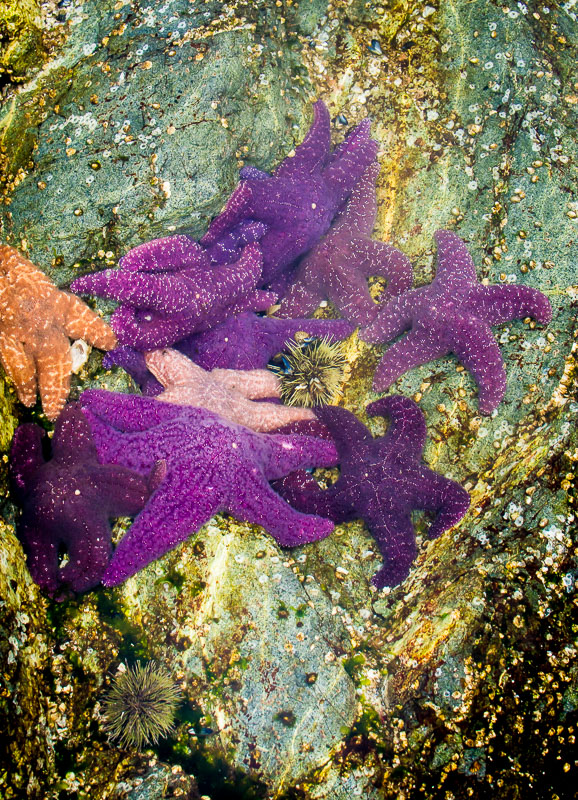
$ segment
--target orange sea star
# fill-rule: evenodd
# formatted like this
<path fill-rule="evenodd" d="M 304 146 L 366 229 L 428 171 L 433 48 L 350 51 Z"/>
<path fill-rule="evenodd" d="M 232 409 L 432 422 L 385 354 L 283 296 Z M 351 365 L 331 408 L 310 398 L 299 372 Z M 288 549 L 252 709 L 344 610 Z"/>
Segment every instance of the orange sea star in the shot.
<path fill-rule="evenodd" d="M 6 245 L 0 245 L 0 362 L 15 385 L 19 399 L 25 406 L 33 406 L 39 389 L 45 416 L 54 421 L 65 404 L 69 391 L 72 366 L 69 338 L 82 339 L 97 347 L 108 350 L 116 346 L 116 337 L 109 325 L 78 298 L 57 288 L 50 279 L 15 249 Z"/>

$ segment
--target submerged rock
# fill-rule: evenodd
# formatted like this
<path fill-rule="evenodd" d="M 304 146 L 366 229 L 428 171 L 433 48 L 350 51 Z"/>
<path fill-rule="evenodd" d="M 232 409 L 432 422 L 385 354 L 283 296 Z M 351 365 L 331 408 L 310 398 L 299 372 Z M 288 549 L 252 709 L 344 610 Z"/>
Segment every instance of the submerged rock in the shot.
<path fill-rule="evenodd" d="M 226 3 L 191 4 L 181 0 L 143 4 L 90 0 L 70 5 L 67 39 L 58 54 L 8 102 L 0 120 L 5 169 L 1 238 L 21 247 L 62 285 L 81 272 L 111 264 L 138 242 L 175 231 L 200 235 L 228 196 L 242 162 L 270 169 L 289 152 L 309 125 L 309 101 L 319 95 L 352 126 L 368 113 L 382 147 L 377 234 L 409 254 L 420 285 L 433 275 L 433 231 L 450 227 L 467 241 L 482 281 L 526 283 L 548 294 L 555 316 L 546 330 L 525 320 L 494 328 L 509 370 L 506 399 L 489 419 L 478 416 L 475 388 L 466 372 L 450 357 L 407 373 L 391 390 L 417 399 L 429 423 L 425 463 L 468 488 L 473 506 L 459 527 L 428 543 L 418 520 L 418 560 L 402 586 L 377 593 L 369 584 L 381 561 L 361 522 L 342 524 L 330 538 L 310 546 L 283 552 L 260 530 L 219 517 L 186 543 L 114 591 L 100 590 L 54 610 L 29 581 L 17 539 L 4 527 L 1 667 L 11 689 L 2 709 L 9 719 L 11 772 L 0 770 L 0 792 L 9 797 L 53 798 L 62 790 L 96 798 L 123 795 L 148 768 L 158 796 L 170 796 L 155 768 L 109 745 L 99 727 L 99 700 L 118 665 L 152 657 L 169 667 L 185 693 L 175 736 L 155 751 L 161 763 L 196 779 L 200 795 L 324 798 L 425 798 L 561 797 L 575 770 L 573 737 L 578 715 L 574 612 L 578 572 L 575 532 L 577 438 L 575 241 L 578 209 L 575 202 L 575 20 L 570 9 L 474 4 L 394 6 L 302 2 L 281 10 L 267 1 L 240 8 Z M 380 436 L 386 423 L 364 418 L 374 368 L 383 350 L 351 338 L 346 346 L 350 373 L 342 401 Z M 93 353 L 75 385 L 126 386 L 120 372 L 105 372 Z"/>

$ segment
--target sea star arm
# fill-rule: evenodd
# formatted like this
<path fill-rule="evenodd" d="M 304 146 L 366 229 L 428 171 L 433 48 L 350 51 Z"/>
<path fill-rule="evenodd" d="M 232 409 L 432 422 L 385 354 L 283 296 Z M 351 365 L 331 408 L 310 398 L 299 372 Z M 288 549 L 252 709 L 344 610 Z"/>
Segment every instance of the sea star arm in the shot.
<path fill-rule="evenodd" d="M 271 178 L 267 181 L 254 181 L 252 203 L 254 216 L 272 228 L 263 238 L 262 242 L 264 249 L 271 250 L 272 242 L 276 242 L 272 248 L 277 251 L 294 244 L 292 233 L 296 228 L 298 232 L 307 222 L 312 213 L 310 203 L 306 202 L 309 194 L 304 194 L 302 187 L 290 185 L 286 179 L 280 178 Z M 299 253 L 304 251 L 300 248 Z"/>
<path fill-rule="evenodd" d="M 186 236 L 180 234 L 152 240 L 133 248 L 119 260 L 119 268 L 123 270 L 145 272 L 167 272 L 193 266 L 203 267 L 205 262 L 204 250 L 198 243 Z"/>
<path fill-rule="evenodd" d="M 223 498 L 210 474 L 203 474 L 184 463 L 175 465 L 156 492 L 152 496 L 118 545 L 102 578 L 105 587 L 117 585 L 172 549 L 195 532 L 223 506 Z"/>
<path fill-rule="evenodd" d="M 418 492 L 416 499 L 416 507 L 437 514 L 428 531 L 428 538 L 434 539 L 440 536 L 443 532 L 457 524 L 465 515 L 470 505 L 470 497 L 467 491 L 457 483 L 425 467 L 420 467 L 421 475 L 417 482 Z"/>
<path fill-rule="evenodd" d="M 160 424 L 170 421 L 179 415 L 180 411 L 178 407 L 160 403 L 152 398 L 144 398 L 137 395 L 131 395 L 109 392 L 104 390 L 88 389 L 81 394 L 79 401 L 83 409 L 87 409 L 109 427 L 128 433 L 146 431 Z"/>
<path fill-rule="evenodd" d="M 108 425 L 88 408 L 83 408 L 84 412 L 88 420 L 97 449 L 99 460 L 106 465 L 120 465 L 137 472 L 144 477 L 148 476 L 147 484 L 151 491 L 158 486 L 159 481 L 151 481 L 151 476 L 154 472 L 155 464 L 160 462 L 155 461 L 154 444 L 148 437 L 148 432 L 124 433 L 115 428 Z"/>
<path fill-rule="evenodd" d="M 472 375 L 479 389 L 479 397 L 478 401 L 480 413 L 486 415 L 491 413 L 499 404 L 503 398 L 506 390 L 506 373 L 501 353 L 492 333 L 490 326 L 482 321 L 471 318 L 462 317 L 455 320 L 452 330 L 452 336 L 453 340 L 452 349 L 460 362 Z"/>
<path fill-rule="evenodd" d="M 69 339 L 59 328 L 53 327 L 42 344 L 36 351 L 35 356 L 38 385 L 44 413 L 49 420 L 54 421 L 64 406 L 69 393 L 70 385 L 70 376 L 72 369 L 72 360 Z"/>
<path fill-rule="evenodd" d="M 376 161 L 367 168 L 354 188 L 344 209 L 337 217 L 332 226 L 332 231 L 345 230 L 349 236 L 358 236 L 369 237 L 373 231 L 377 215 L 377 207 L 375 183 L 380 170 L 380 165 Z"/>
<path fill-rule="evenodd" d="M 10 454 L 10 477 L 18 492 L 25 492 L 31 480 L 37 471 L 45 462 L 42 450 L 42 441 L 46 434 L 40 426 L 33 423 L 26 423 L 18 426 L 13 437 Z"/>
<path fill-rule="evenodd" d="M 388 427 L 384 443 L 387 448 L 392 448 L 401 453 L 408 458 L 419 459 L 423 451 L 427 434 L 424 415 L 420 408 L 412 399 L 398 395 L 393 395 L 380 399 L 368 405 L 366 409 L 368 416 L 383 416 L 388 418 L 390 423 Z"/>
<path fill-rule="evenodd" d="M 188 311 L 193 315 L 198 312 L 198 308 L 201 304 L 198 289 L 198 274 L 182 272 L 174 273 L 160 273 L 140 272 L 128 273 L 113 269 L 109 269 L 74 281 L 71 288 L 84 294 L 90 292 L 106 298 L 112 298 L 135 307 L 141 307 L 160 312 L 181 313 Z"/>
<path fill-rule="evenodd" d="M 312 467 L 330 467 L 335 466 L 338 460 L 337 451 L 333 442 L 310 436 L 274 434 L 267 439 L 270 448 L 268 462 L 265 468 L 265 475 L 268 481 L 280 478 L 297 469 Z"/>
<path fill-rule="evenodd" d="M 423 293 L 423 289 L 413 289 L 406 292 L 401 296 L 394 298 L 379 308 L 377 315 L 374 320 L 360 331 L 360 338 L 364 341 L 371 343 L 387 343 L 411 326 L 415 310 Z"/>
<path fill-rule="evenodd" d="M 315 409 L 316 416 L 329 430 L 340 455 L 363 444 L 371 443 L 373 439 L 369 430 L 356 416 L 345 408 L 334 406 L 324 406 Z"/>
<path fill-rule="evenodd" d="M 55 595 L 62 585 L 62 579 L 58 553 L 62 540 L 62 529 L 59 524 L 55 527 L 46 522 L 42 527 L 35 524 L 36 520 L 22 520 L 18 530 L 18 537 L 27 555 L 27 563 L 30 574 L 35 583 L 51 596 Z"/>
<path fill-rule="evenodd" d="M 37 384 L 36 365 L 29 349 L 20 341 L 17 335 L 12 335 L 6 331 L 0 331 L 0 361 L 6 372 L 14 384 L 20 401 L 27 407 L 34 405 L 37 393 Z"/>
<path fill-rule="evenodd" d="M 351 242 L 352 253 L 355 258 L 357 267 L 365 277 L 380 276 L 387 279 L 387 296 L 399 295 L 410 287 L 413 281 L 413 274 L 411 263 L 406 255 L 396 248 L 386 243 L 374 240 L 358 238 Z"/>
<path fill-rule="evenodd" d="M 201 320 L 197 317 L 182 316 L 173 320 L 153 311 L 134 310 L 131 306 L 122 305 L 112 314 L 112 323 L 120 342 L 144 350 L 157 348 L 172 344 L 196 331 L 209 329 L 237 314 L 247 311 L 264 311 L 276 301 L 276 294 L 257 290 L 235 300 L 232 304 L 211 309 L 210 319 Z"/>
<path fill-rule="evenodd" d="M 314 514 L 339 522 L 345 521 L 349 517 L 344 511 L 344 497 L 339 486 L 335 484 L 327 489 L 322 489 L 312 475 L 304 470 L 298 470 L 291 473 L 282 479 L 274 482 L 274 489 L 288 502 L 297 509 L 310 514 Z M 336 505 L 336 496 L 340 498 Z M 345 511 L 353 511 L 353 508 L 349 508 Z"/>
<path fill-rule="evenodd" d="M 136 514 L 143 508 L 149 493 L 147 482 L 145 478 L 134 471 L 122 466 L 110 465 L 95 465 L 90 467 L 90 476 L 98 488 L 102 498 L 102 507 L 108 517 L 131 516 Z"/>
<path fill-rule="evenodd" d="M 192 381 L 197 382 L 209 378 L 209 373 L 178 351 L 170 348 L 162 348 L 148 352 L 145 356 L 145 364 L 159 382 L 165 387 L 181 387 Z"/>
<path fill-rule="evenodd" d="M 167 318 L 162 315 L 135 309 L 127 305 L 121 305 L 113 313 L 111 322 L 121 344 L 125 344 L 141 350 L 154 349 L 172 344 L 196 330 L 198 326 L 198 320 L 194 317 L 173 319 Z"/>
<path fill-rule="evenodd" d="M 248 207 L 252 196 L 252 190 L 249 182 L 245 180 L 241 180 L 237 185 L 227 202 L 223 210 L 211 222 L 205 234 L 200 240 L 200 244 L 204 246 L 208 246 L 212 245 L 224 235 L 231 231 L 237 224 L 244 222 L 249 215 Z"/>
<path fill-rule="evenodd" d="M 342 316 L 353 323 L 360 326 L 369 324 L 375 317 L 378 311 L 378 306 L 371 297 L 365 276 L 353 265 L 343 265 L 340 270 L 328 274 L 326 280 L 326 294 L 328 298 L 338 309 Z"/>
<path fill-rule="evenodd" d="M 427 330 L 421 328 L 412 330 L 401 339 L 392 344 L 386 351 L 375 371 L 373 383 L 374 390 L 379 392 L 387 390 L 397 379 L 413 368 L 424 364 L 432 360 L 445 355 L 449 352 L 449 347 L 444 341 L 434 340 Z"/>
<path fill-rule="evenodd" d="M 293 318 L 306 316 L 316 310 L 323 299 L 325 299 L 322 291 L 313 289 L 300 280 L 296 280 L 290 287 L 285 296 L 278 312 L 279 316 L 285 318 Z"/>
<path fill-rule="evenodd" d="M 477 280 L 475 265 L 464 241 L 453 231 L 438 230 L 434 235 L 437 246 L 436 274 L 433 283 L 451 286 L 455 288 L 469 284 L 475 284 Z"/>
<path fill-rule="evenodd" d="M 203 314 L 216 298 L 219 305 L 226 305 L 255 288 L 261 275 L 262 257 L 258 244 L 247 245 L 236 264 L 216 267 L 208 273 L 207 285 L 203 285 L 206 276 L 198 270 L 187 268 L 178 273 L 166 273 L 154 274 L 136 271 L 108 270 L 79 279 L 71 285 L 77 291 L 90 291 L 108 298 L 113 298 L 136 307 L 140 307 L 172 316 L 182 314 L 192 317 Z"/>
<path fill-rule="evenodd" d="M 370 124 L 369 118 L 365 118 L 334 151 L 328 164 L 323 171 L 323 178 L 333 195 L 336 207 L 339 208 L 346 199 L 366 169 L 376 157 L 378 146 L 377 142 L 369 138 Z"/>
<path fill-rule="evenodd" d="M 328 110 L 323 101 L 319 100 L 314 105 L 314 120 L 302 143 L 296 147 L 294 156 L 284 159 L 274 172 L 275 177 L 285 177 L 298 174 L 310 174 L 321 168 L 329 156 L 330 144 L 330 118 Z"/>
<path fill-rule="evenodd" d="M 231 231 L 221 237 L 211 245 L 205 246 L 205 251 L 212 263 L 221 264 L 229 264 L 238 260 L 241 250 L 247 245 L 257 242 L 262 238 L 269 228 L 266 224 L 251 220 L 240 223 Z"/>
<path fill-rule="evenodd" d="M 116 343 L 116 337 L 108 324 L 87 306 L 83 301 L 71 294 L 59 291 L 54 307 L 57 318 L 61 323 L 67 336 L 73 339 L 83 339 L 95 347 L 106 350 L 112 349 Z"/>
<path fill-rule="evenodd" d="M 544 324 L 549 323 L 552 317 L 552 309 L 548 298 L 540 291 L 528 286 L 509 285 L 505 286 L 498 285 L 486 286 L 481 285 L 474 288 L 468 301 L 468 305 L 475 315 L 491 325 L 499 324 L 529 316 Z"/>
<path fill-rule="evenodd" d="M 19 536 L 27 553 L 30 572 L 35 582 L 45 591 L 56 600 L 66 599 L 71 590 L 78 592 L 86 591 L 97 585 L 107 565 L 112 550 L 110 528 L 106 514 L 92 505 L 88 514 L 86 508 L 73 504 L 61 511 L 53 521 L 49 518 L 37 519 L 34 514 L 20 526 Z M 65 566 L 60 566 L 60 552 L 66 552 L 67 560 Z"/>
<path fill-rule="evenodd" d="M 54 435 L 51 441 L 51 448 L 52 458 L 57 460 L 61 464 L 70 467 L 88 462 L 97 463 L 97 452 L 89 424 L 82 410 L 80 403 L 72 402 L 67 405 L 65 413 L 61 414 L 56 422 Z"/>
<path fill-rule="evenodd" d="M 105 512 L 92 506 L 89 514 L 83 519 L 78 519 L 78 515 L 70 521 L 69 531 L 74 531 L 74 535 L 70 535 L 65 538 L 67 530 L 63 520 L 59 531 L 53 532 L 53 540 L 57 540 L 58 533 L 62 538 L 60 543 L 66 545 L 68 560 L 65 566 L 59 569 L 59 562 L 58 553 L 52 553 L 53 564 L 57 569 L 57 579 L 62 587 L 70 586 L 76 593 L 81 593 L 96 586 L 109 561 L 112 550 L 111 533 L 108 517 Z M 138 509 L 142 508 L 142 502 Z"/>
<path fill-rule="evenodd" d="M 258 181 L 262 181 L 269 180 L 272 176 L 267 172 L 251 165 L 247 165 L 242 167 L 239 173 L 241 179 L 250 179 Z"/>
<path fill-rule="evenodd" d="M 301 513 L 294 509 L 274 491 L 263 476 L 256 474 L 249 479 L 242 496 L 238 496 L 229 507 L 230 513 L 242 520 L 261 526 L 276 539 L 281 546 L 292 547 L 318 540 L 327 536 L 333 530 L 334 524 L 329 520 Z"/>
<path fill-rule="evenodd" d="M 248 399 L 254 399 L 280 397 L 280 385 L 279 378 L 271 370 L 261 369 L 242 370 L 215 368 L 209 373 L 228 388 L 239 392 Z"/>
<path fill-rule="evenodd" d="M 372 582 L 377 588 L 399 585 L 408 575 L 412 564 L 417 554 L 417 550 L 414 530 L 409 513 L 387 513 L 382 510 L 379 514 L 365 513 L 364 519 L 383 556 L 384 564 L 373 577 Z"/>

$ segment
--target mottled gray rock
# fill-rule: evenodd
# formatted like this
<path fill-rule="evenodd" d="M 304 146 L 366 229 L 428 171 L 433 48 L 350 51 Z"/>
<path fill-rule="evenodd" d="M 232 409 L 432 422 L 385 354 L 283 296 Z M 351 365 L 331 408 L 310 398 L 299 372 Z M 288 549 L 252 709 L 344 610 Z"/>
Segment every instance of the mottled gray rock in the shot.
<path fill-rule="evenodd" d="M 34 164 L 11 197 L 11 204 L 0 220 L 3 237 L 16 244 L 26 240 L 32 260 L 64 280 L 72 278 L 72 264 L 114 258 L 136 244 L 173 231 L 201 234 L 237 181 L 238 168 L 247 160 L 266 168 L 277 162 L 303 128 L 306 93 L 299 87 L 298 75 L 304 71 L 286 42 L 292 27 L 263 2 L 237 13 L 217 1 L 198 5 L 181 0 L 140 4 L 89 1 L 75 4 L 69 15 L 70 36 L 62 54 L 52 60 L 18 99 L 18 109 L 30 107 L 36 123 L 28 128 L 28 153 L 18 153 L 19 167 L 30 154 Z M 270 36 L 270 25 L 278 26 L 278 40 Z M 5 121 L 6 126 L 23 124 L 17 113 L 15 122 Z"/>
<path fill-rule="evenodd" d="M 180 641 L 179 669 L 189 693 L 203 710 L 205 746 L 216 748 L 234 768 L 249 772 L 278 792 L 326 761 L 356 717 L 355 688 L 336 653 L 332 635 L 331 607 L 312 574 L 302 580 L 295 574 L 297 565 L 306 570 L 308 555 L 303 548 L 299 555 L 282 551 L 271 538 L 248 531 L 248 527 L 231 521 L 227 524 L 206 524 L 195 545 L 184 548 L 165 565 L 159 561 L 140 573 L 124 596 L 127 618 L 134 619 L 146 608 L 157 636 L 173 627 Z M 186 583 L 178 594 L 173 589 L 175 576 L 186 576 Z"/>
<path fill-rule="evenodd" d="M 182 770 L 172 769 L 166 764 L 153 764 L 142 777 L 136 778 L 129 783 L 121 781 L 116 787 L 114 796 L 116 800 L 162 800 L 167 797 L 182 797 L 186 800 L 199 800 L 200 796 L 197 790 L 194 779 L 183 774 Z"/>

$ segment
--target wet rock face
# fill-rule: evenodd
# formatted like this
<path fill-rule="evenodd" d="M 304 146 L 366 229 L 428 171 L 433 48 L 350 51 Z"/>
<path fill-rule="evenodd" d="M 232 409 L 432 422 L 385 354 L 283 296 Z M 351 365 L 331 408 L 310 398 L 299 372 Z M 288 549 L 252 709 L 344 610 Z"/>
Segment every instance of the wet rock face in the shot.
<path fill-rule="evenodd" d="M 0 755 L 0 793 L 7 798 L 27 795 L 28 788 L 32 797 L 42 781 L 50 782 L 55 779 L 54 751 L 50 726 L 47 717 L 51 700 L 50 689 L 45 679 L 44 670 L 48 662 L 50 638 L 46 631 L 46 605 L 28 574 L 24 554 L 12 530 L 0 519 L 0 671 L 2 686 L 0 697 L 0 719 L 4 732 Z M 44 778 L 39 779 L 31 772 L 29 764 L 34 760 L 38 763 L 38 772 L 44 772 Z"/>
<path fill-rule="evenodd" d="M 149 570 L 149 582 L 138 579 L 148 624 L 165 641 L 173 619 L 178 621 L 171 634 L 172 646 L 178 654 L 188 698 L 202 715 L 181 743 L 190 756 L 196 742 L 224 758 L 229 767 L 278 792 L 290 787 L 298 774 L 301 778 L 329 757 L 355 719 L 356 705 L 354 685 L 326 635 L 334 626 L 320 621 L 330 619 L 331 606 L 316 586 L 302 585 L 296 566 L 308 563 L 304 552 L 295 559 L 290 551 L 281 551 L 268 536 L 248 536 L 243 525 L 232 521 L 228 524 L 209 523 L 201 540 L 172 557 L 169 572 Z M 187 576 L 186 582 L 176 591 L 175 575 Z M 130 599 L 126 614 L 132 616 L 136 610 Z M 153 584 L 150 580 L 151 572 L 158 577 Z"/>
<path fill-rule="evenodd" d="M 237 180 L 238 169 L 247 159 L 267 169 L 281 157 L 281 147 L 302 127 L 305 98 L 299 99 L 294 83 L 303 69 L 285 41 L 294 36 L 288 22 L 281 38 L 285 53 L 267 34 L 268 24 L 286 25 L 262 7 L 262 15 L 247 8 L 248 17 L 234 15 L 219 3 L 197 4 L 178 0 L 148 4 L 88 2 L 74 5 L 68 16 L 69 38 L 62 55 L 49 64 L 37 80 L 37 86 L 23 95 L 29 129 L 28 152 L 17 152 L 22 163 L 31 155 L 34 166 L 13 195 L 10 210 L 2 215 L 3 237 L 18 242 L 25 238 L 32 257 L 41 267 L 69 266 L 85 259 L 113 259 L 131 246 L 174 230 L 201 234 Z M 59 269 L 57 275 L 68 278 L 72 273 Z"/>
<path fill-rule="evenodd" d="M 575 20 L 570 9 L 481 3 L 392 5 L 306 2 L 285 5 L 170 2 L 90 2 L 66 5 L 67 41 L 53 61 L 14 97 L 1 118 L 5 200 L 0 212 L 1 237 L 16 247 L 26 243 L 31 257 L 63 285 L 82 270 L 110 264 L 131 246 L 170 231 L 199 235 L 227 197 L 243 161 L 269 170 L 293 147 L 310 121 L 309 100 L 322 95 L 335 118 L 335 138 L 368 113 L 381 146 L 377 234 L 409 253 L 420 285 L 433 276 L 433 231 L 450 227 L 467 241 L 482 281 L 526 283 L 547 293 L 555 313 L 547 330 L 525 320 L 494 328 L 509 370 L 507 395 L 494 416 L 479 417 L 474 384 L 451 357 L 404 375 L 392 389 L 418 400 L 429 424 L 425 460 L 431 468 L 461 482 L 472 495 L 471 511 L 458 528 L 429 544 L 417 519 L 419 557 L 403 586 L 377 594 L 369 583 L 380 563 L 368 533 L 359 521 L 340 526 L 326 541 L 284 552 L 257 529 L 222 518 L 113 593 L 101 590 L 47 615 L 23 609 L 17 649 L 0 649 L 2 664 L 23 710 L 13 731 L 12 758 L 23 768 L 11 796 L 30 784 L 30 796 L 44 799 L 62 790 L 139 797 L 139 780 L 152 797 L 171 796 L 167 773 L 196 777 L 200 796 L 229 791 L 249 797 L 296 792 L 305 799 L 481 797 L 564 797 L 564 781 L 575 779 L 574 740 L 578 717 L 574 607 L 578 574 L 576 535 L 576 230 Z M 172 670 L 184 693 L 176 734 L 156 750 L 165 766 L 126 758 L 99 733 L 99 698 L 117 665 L 137 658 L 161 660 Z M 343 402 L 381 436 L 385 422 L 364 417 L 373 371 L 383 349 L 352 340 L 347 344 L 350 373 Z M 4 538 L 4 573 L 29 593 L 21 552 L 9 530 Z M 93 360 L 78 379 L 80 384 L 125 388 Z M 22 604 L 10 583 L 1 585 L 8 632 Z M 13 401 L 7 392 L 1 442 L 10 439 Z M 26 747 L 44 748 L 47 769 L 37 771 Z M 32 745 L 21 734 L 34 718 Z"/>

